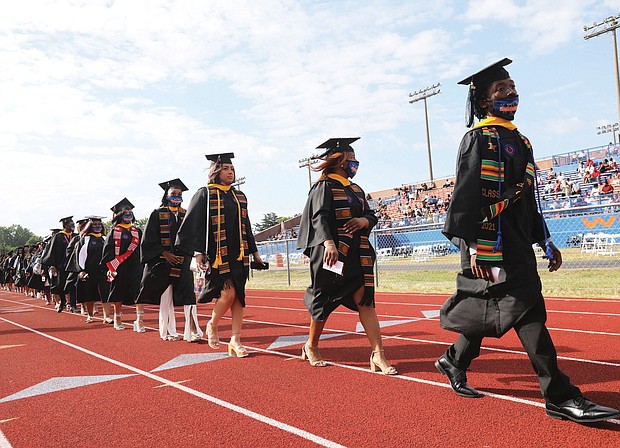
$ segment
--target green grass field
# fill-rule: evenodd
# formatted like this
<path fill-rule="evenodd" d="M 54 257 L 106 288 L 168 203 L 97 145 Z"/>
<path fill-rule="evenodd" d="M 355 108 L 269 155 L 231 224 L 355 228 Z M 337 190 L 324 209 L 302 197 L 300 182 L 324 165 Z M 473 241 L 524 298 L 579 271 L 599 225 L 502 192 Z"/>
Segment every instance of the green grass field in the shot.
<path fill-rule="evenodd" d="M 563 253 L 564 265 L 558 272 L 550 273 L 546 270 L 544 261 L 539 263 L 539 272 L 543 285 L 543 292 L 545 296 L 596 298 L 620 298 L 619 263 L 618 257 L 606 257 L 588 253 L 583 253 L 578 249 L 564 249 Z M 426 261 L 416 262 L 399 258 L 381 261 L 378 270 L 378 292 L 403 292 L 452 294 L 455 288 L 455 278 L 458 267 L 458 255 L 454 255 L 432 258 Z M 286 269 L 278 268 L 267 271 L 254 271 L 248 282 L 247 287 L 253 289 L 305 290 L 309 283 L 309 270 L 298 267 L 290 271 L 290 286 Z"/>

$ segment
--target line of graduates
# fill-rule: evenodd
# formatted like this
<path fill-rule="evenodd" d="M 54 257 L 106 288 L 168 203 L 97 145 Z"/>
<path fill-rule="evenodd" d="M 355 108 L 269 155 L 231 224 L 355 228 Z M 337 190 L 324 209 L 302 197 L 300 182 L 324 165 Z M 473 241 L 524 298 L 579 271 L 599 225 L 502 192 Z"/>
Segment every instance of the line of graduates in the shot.
<path fill-rule="evenodd" d="M 117 330 L 125 329 L 122 319 L 122 305 L 136 306 L 136 319 L 133 324 L 134 331 L 141 333 L 146 332 L 143 320 L 145 304 L 160 305 L 160 334 L 163 340 L 179 340 L 173 306 L 184 306 L 187 319 L 184 339 L 194 343 L 204 335 L 198 326 L 193 276 L 189 268 L 190 258 L 176 255 L 173 243 L 186 212 L 181 206 L 182 192 L 188 189 L 178 178 L 161 184 L 164 194 L 161 205 L 151 213 L 144 232 L 134 225 L 133 204 L 125 197 L 112 207 L 112 228 L 110 234 L 106 235 L 102 216 L 92 215 L 74 221 L 72 216 L 60 219 L 62 229 L 51 229 L 52 233 L 37 245 L 20 247 L 0 257 L 0 283 L 3 289 L 42 299 L 49 305 L 53 303 L 58 313 L 67 310 L 75 313 L 80 312 L 86 316 L 86 323 L 93 324 L 97 301 L 102 303 L 103 323 L 112 325 Z"/>
<path fill-rule="evenodd" d="M 459 149 L 454 195 L 442 233 L 461 249 L 461 269 L 457 276 L 457 292 L 446 301 L 440 312 L 440 326 L 460 335 L 434 365 L 446 377 L 456 395 L 476 399 L 483 395 L 468 384 L 466 372 L 479 354 L 484 337 L 500 337 L 514 329 L 527 353 L 540 384 L 547 415 L 586 424 L 616 418 L 620 411 L 590 402 L 558 367 L 556 350 L 546 325 L 546 309 L 532 244 L 544 248 L 551 273 L 562 266 L 562 254 L 553 244 L 536 196 L 536 169 L 532 145 L 513 123 L 519 100 L 515 84 L 504 67 L 512 62 L 508 57 L 459 82 L 469 86 L 467 127 L 472 127 L 475 115 L 480 121 L 464 136 Z M 235 174 L 231 153 L 206 156 L 212 161 L 207 184 L 195 193 L 186 212 L 180 205 L 185 185 L 178 179 L 159 184 L 165 192 L 159 207 L 151 213 L 143 235 L 134 225 L 133 205 L 125 198 L 112 208 L 114 229 L 105 239 L 100 216 L 92 216 L 78 222 L 80 235 L 76 235 L 71 217 L 62 219 L 63 228 L 52 237 L 40 256 L 52 296 L 62 312 L 67 297 L 85 305 L 90 323 L 94 302 L 102 300 L 105 321 L 122 330 L 121 305 L 136 305 L 135 332 L 144 332 L 144 305 L 160 305 L 160 336 L 167 340 L 178 340 L 173 306 L 184 306 L 185 322 L 184 340 L 195 341 L 203 337 L 198 325 L 191 262 L 206 281 L 198 302 L 217 300 L 206 328 L 209 347 L 219 349 L 218 323 L 229 309 L 232 317 L 232 332 L 228 352 L 241 358 L 249 355 L 240 338 L 245 305 L 245 287 L 252 255 L 254 267 L 265 267 L 252 234 L 245 195 L 234 188 Z M 377 220 L 361 187 L 351 181 L 360 166 L 352 145 L 358 137 L 330 139 L 317 147 L 324 150 L 313 169 L 322 173 L 309 192 L 300 223 L 298 245 L 310 259 L 311 282 L 303 299 L 311 317 L 308 338 L 300 353 L 314 367 L 326 367 L 318 346 L 330 314 L 341 305 L 358 312 L 372 350 L 369 360 L 370 369 L 390 376 L 399 374 L 385 356 L 380 327 L 375 309 L 374 266 L 376 255 L 368 237 Z M 14 254 L 3 262 L 4 277 L 11 273 L 13 282 L 20 264 Z"/>

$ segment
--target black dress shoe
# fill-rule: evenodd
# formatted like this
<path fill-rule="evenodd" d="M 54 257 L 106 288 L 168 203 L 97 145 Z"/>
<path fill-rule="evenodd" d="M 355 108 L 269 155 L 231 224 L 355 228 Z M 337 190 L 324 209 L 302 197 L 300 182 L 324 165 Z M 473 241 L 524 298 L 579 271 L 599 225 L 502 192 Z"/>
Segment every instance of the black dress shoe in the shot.
<path fill-rule="evenodd" d="M 620 416 L 620 411 L 615 409 L 598 405 L 590 401 L 583 396 L 565 401 L 556 405 L 548 402 L 546 404 L 546 414 L 551 417 L 558 419 L 566 420 L 567 419 L 579 423 L 590 423 L 603 421 L 615 418 Z"/>
<path fill-rule="evenodd" d="M 445 355 L 443 355 L 434 363 L 439 372 L 447 376 L 450 382 L 450 384 L 455 393 L 466 398 L 478 398 L 482 396 L 478 391 L 468 385 L 467 382 L 466 371 L 458 368 L 449 362 Z"/>

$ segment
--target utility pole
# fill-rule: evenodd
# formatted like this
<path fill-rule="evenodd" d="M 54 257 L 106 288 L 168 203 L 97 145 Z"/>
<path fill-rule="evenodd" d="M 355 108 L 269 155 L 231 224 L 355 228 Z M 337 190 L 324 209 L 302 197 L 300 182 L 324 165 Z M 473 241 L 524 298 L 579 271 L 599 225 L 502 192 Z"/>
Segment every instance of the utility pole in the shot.
<path fill-rule="evenodd" d="M 595 23 L 591 26 L 584 26 L 583 30 L 586 34 L 583 39 L 588 40 L 594 37 L 610 32 L 612 33 L 613 51 L 616 85 L 618 115 L 618 122 L 620 122 L 620 72 L 618 62 L 618 54 L 616 33 L 616 29 L 620 27 L 620 15 L 609 17 L 600 23 Z"/>
<path fill-rule="evenodd" d="M 428 117 L 427 104 L 427 98 L 439 94 L 440 92 L 439 86 L 441 86 L 441 83 L 438 83 L 424 89 L 419 90 L 409 94 L 409 103 L 412 104 L 421 100 L 425 101 L 424 102 L 424 106 L 426 129 L 426 133 L 427 145 L 429 168 L 430 176 L 430 180 L 433 181 L 432 159 L 431 154 L 431 150 L 430 137 Z"/>
<path fill-rule="evenodd" d="M 311 165 L 317 158 L 317 156 L 313 155 L 311 157 L 305 158 L 299 160 L 299 168 L 302 168 L 307 167 L 308 172 L 309 188 L 313 187 L 312 186 L 311 169 Z"/>

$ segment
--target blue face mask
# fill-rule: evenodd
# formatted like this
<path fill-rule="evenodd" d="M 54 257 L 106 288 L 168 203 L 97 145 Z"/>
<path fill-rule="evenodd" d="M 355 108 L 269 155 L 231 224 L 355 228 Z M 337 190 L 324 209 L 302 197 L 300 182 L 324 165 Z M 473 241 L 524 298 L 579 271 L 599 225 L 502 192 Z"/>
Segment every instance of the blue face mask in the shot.
<path fill-rule="evenodd" d="M 501 99 L 497 99 L 493 101 L 493 108 L 492 112 L 494 116 L 502 118 L 511 121 L 514 119 L 518 107 L 519 101 L 519 95 L 514 96 Z"/>
<path fill-rule="evenodd" d="M 344 170 L 347 174 L 349 178 L 353 178 L 356 174 L 358 170 L 359 165 L 358 161 L 349 160 Z"/>
<path fill-rule="evenodd" d="M 92 228 L 91 228 L 94 233 L 99 233 L 102 231 L 103 227 L 100 225 L 96 226 L 92 226 Z"/>
<path fill-rule="evenodd" d="M 74 232 L 75 228 L 75 225 L 70 225 L 72 226 L 69 226 L 68 230 L 71 232 Z"/>
<path fill-rule="evenodd" d="M 127 224 L 131 223 L 133 220 L 134 216 L 132 212 L 128 212 L 130 213 L 123 213 L 122 217 L 123 221 Z"/>
<path fill-rule="evenodd" d="M 182 197 L 180 196 L 168 196 L 168 203 L 172 206 L 174 207 L 178 207 L 182 202 Z"/>

